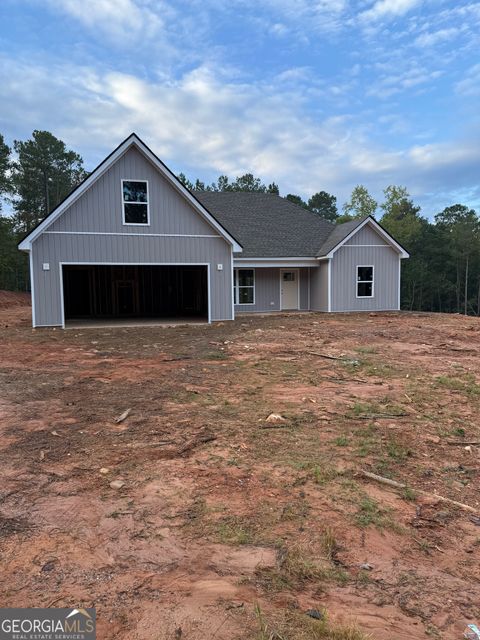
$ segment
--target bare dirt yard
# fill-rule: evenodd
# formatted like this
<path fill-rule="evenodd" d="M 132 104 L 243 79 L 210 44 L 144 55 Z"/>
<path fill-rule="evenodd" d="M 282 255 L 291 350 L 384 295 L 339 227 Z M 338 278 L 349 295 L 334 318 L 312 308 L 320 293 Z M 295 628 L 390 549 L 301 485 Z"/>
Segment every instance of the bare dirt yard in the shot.
<path fill-rule="evenodd" d="M 239 318 L 233 323 L 195 326 L 60 330 L 31 330 L 29 306 L 0 304 L 0 592 L 2 606 L 96 606 L 99 639 L 152 640 L 264 640 L 461 638 L 466 622 L 480 621 L 480 423 L 480 320 L 456 316 L 417 314 L 326 315 L 300 314 Z M 407 485 L 397 490 L 361 475 L 362 469 Z M 471 511 L 439 499 L 437 495 L 471 506 Z M 272 412 L 282 417 L 279 422 L 265 420 Z"/>

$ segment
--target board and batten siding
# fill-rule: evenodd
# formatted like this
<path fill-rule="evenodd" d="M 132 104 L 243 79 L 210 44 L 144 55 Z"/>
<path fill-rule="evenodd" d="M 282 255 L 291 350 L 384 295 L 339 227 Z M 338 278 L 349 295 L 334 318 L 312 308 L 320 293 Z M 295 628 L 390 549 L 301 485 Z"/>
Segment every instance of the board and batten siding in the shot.
<path fill-rule="evenodd" d="M 280 276 L 281 268 L 275 267 L 254 267 L 255 275 L 255 304 L 235 304 L 235 312 L 259 312 L 280 311 L 280 291 L 281 285 Z M 309 306 L 309 279 L 308 268 L 293 268 L 291 269 L 299 272 L 299 286 L 300 310 L 308 310 Z M 286 267 L 281 269 L 288 270 L 290 268 Z M 237 268 L 242 268 L 240 264 Z"/>
<path fill-rule="evenodd" d="M 63 322 L 62 297 L 60 267 L 60 263 L 139 264 L 188 264 L 193 263 L 208 264 L 210 268 L 210 294 L 209 301 L 212 320 L 225 320 L 232 319 L 232 308 L 231 247 L 221 238 L 169 238 L 145 236 L 99 236 L 42 234 L 33 244 L 32 250 L 34 285 L 35 325 L 40 326 L 61 326 Z M 49 263 L 49 271 L 43 270 L 43 263 Z M 218 264 L 224 265 L 222 271 L 217 270 Z"/>
<path fill-rule="evenodd" d="M 328 261 L 325 260 L 320 262 L 318 267 L 312 268 L 310 270 L 310 310 L 317 311 L 328 312 Z"/>
<path fill-rule="evenodd" d="M 211 320 L 232 320 L 232 247 L 184 198 L 137 149 L 131 148 L 32 243 L 31 254 L 32 265 L 35 326 L 61 326 L 63 322 L 61 263 L 110 264 L 204 264 L 209 266 L 210 280 L 209 303 Z M 148 180 L 149 226 L 123 225 L 121 179 Z M 44 264 L 50 265 L 48 271 L 43 268 Z"/>
<path fill-rule="evenodd" d="M 171 234 L 218 235 L 218 232 L 209 225 L 143 155 L 138 149 L 131 147 L 75 202 L 56 220 L 47 228 L 47 233 L 62 231 L 102 232 L 145 235 L 156 233 Z M 123 225 L 122 192 L 121 180 L 148 180 L 149 216 L 150 224 L 146 226 L 132 224 Z"/>
<path fill-rule="evenodd" d="M 344 246 L 390 246 L 372 227 L 367 224 L 358 231 L 346 242 Z"/>
<path fill-rule="evenodd" d="M 399 291 L 401 263 L 399 253 L 389 245 L 370 227 L 365 226 L 344 245 L 335 252 L 331 261 L 331 296 L 331 311 L 366 311 L 399 310 Z M 357 298 L 357 266 L 374 266 L 374 296 L 370 298 Z"/>

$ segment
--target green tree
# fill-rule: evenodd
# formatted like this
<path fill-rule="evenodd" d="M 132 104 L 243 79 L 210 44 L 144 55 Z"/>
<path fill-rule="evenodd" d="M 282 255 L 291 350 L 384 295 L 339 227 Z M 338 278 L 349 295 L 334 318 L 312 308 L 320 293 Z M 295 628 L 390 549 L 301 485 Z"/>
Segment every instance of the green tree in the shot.
<path fill-rule="evenodd" d="M 184 186 L 191 191 L 205 191 L 206 189 L 205 184 L 198 179 L 193 183 L 181 172 L 177 177 Z"/>
<path fill-rule="evenodd" d="M 266 192 L 275 195 L 279 195 L 279 189 L 278 185 L 274 182 L 273 182 L 269 184 L 266 189 Z"/>
<path fill-rule="evenodd" d="M 451 257 L 455 267 L 456 278 L 455 282 L 456 302 L 457 312 L 462 312 L 467 316 L 469 305 L 469 287 L 471 275 L 471 258 L 480 251 L 480 224 L 476 211 L 460 204 L 456 204 L 446 208 L 435 216 L 435 221 L 441 234 L 445 249 L 449 248 Z M 480 304 L 480 285 L 477 298 Z M 479 311 L 479 304 L 477 304 L 477 314 Z M 463 295 L 463 305 L 460 304 Z"/>
<path fill-rule="evenodd" d="M 402 187 L 400 191 L 395 187 L 388 187 L 384 190 L 385 201 L 381 206 L 384 212 L 380 222 L 385 229 L 409 252 L 411 257 L 407 260 L 402 262 L 402 286 L 401 297 L 402 307 L 410 310 L 415 309 L 423 309 L 425 299 L 429 297 L 429 289 L 432 285 L 429 262 L 426 258 L 426 234 L 429 227 L 428 221 L 420 215 L 420 207 L 416 206 L 409 198 L 408 192 Z"/>
<path fill-rule="evenodd" d="M 383 190 L 384 196 L 384 202 L 380 206 L 384 213 L 384 215 L 389 214 L 394 214 L 396 208 L 401 206 L 403 202 L 410 199 L 410 195 L 406 187 L 394 185 L 389 185 Z"/>
<path fill-rule="evenodd" d="M 30 140 L 23 141 L 14 140 L 14 148 L 18 157 L 12 164 L 12 180 L 16 196 L 13 202 L 15 227 L 24 233 L 28 232 L 56 207 L 87 175 L 83 167 L 83 161 L 80 155 L 73 151 L 67 149 L 65 143 L 46 131 L 35 130 Z"/>
<path fill-rule="evenodd" d="M 350 200 L 343 205 L 344 216 L 348 216 L 352 219 L 356 218 L 360 218 L 368 216 L 374 216 L 378 205 L 374 198 L 369 193 L 365 186 L 361 185 L 357 185 L 352 192 Z"/>
<path fill-rule="evenodd" d="M 316 213 L 327 220 L 334 222 L 338 217 L 338 213 L 336 201 L 336 197 L 325 191 L 319 191 L 311 196 L 307 204 L 308 208 L 315 213 Z"/>
<path fill-rule="evenodd" d="M 9 172 L 11 165 L 11 157 L 10 159 L 11 150 L 5 142 L 2 134 L 0 134 L 0 212 L 2 207 L 2 200 L 7 194 L 11 193 L 12 189 L 11 177 Z"/>
<path fill-rule="evenodd" d="M 15 290 L 27 290 L 29 280 L 28 257 L 22 252 L 18 251 L 17 245 L 20 238 L 18 233 L 15 229 L 14 222 L 10 216 L 0 215 L 0 289 Z"/>
<path fill-rule="evenodd" d="M 295 204 L 306 209 L 308 208 L 308 206 L 306 202 L 298 195 L 294 194 L 286 194 L 286 199 Z"/>

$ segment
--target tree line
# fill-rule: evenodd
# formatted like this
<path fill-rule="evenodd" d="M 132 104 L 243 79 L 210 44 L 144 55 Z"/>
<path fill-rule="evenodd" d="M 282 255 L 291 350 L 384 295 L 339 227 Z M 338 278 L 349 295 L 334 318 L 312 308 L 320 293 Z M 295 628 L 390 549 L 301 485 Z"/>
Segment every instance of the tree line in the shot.
<path fill-rule="evenodd" d="M 456 312 L 480 316 L 480 219 L 476 211 L 463 204 L 453 204 L 440 211 L 430 220 L 423 216 L 420 207 L 416 205 L 405 187 L 397 185 L 389 185 L 384 189 L 382 202 L 377 202 L 363 185 L 357 185 L 339 212 L 336 197 L 322 189 L 305 199 L 296 194 L 288 193 L 286 199 L 336 224 L 368 215 L 374 216 L 380 223 L 411 255 L 410 259 L 402 261 L 402 283 L 401 300 L 403 309 L 425 311 Z M 29 290 L 29 272 L 26 256 L 17 249 L 18 242 L 61 202 L 87 176 L 82 157 L 49 132 L 35 130 L 30 139 L 14 141 L 11 149 L 0 133 L 0 289 Z M 198 179 L 192 182 L 182 173 L 178 177 L 190 191 L 235 191 L 280 194 L 277 183 L 265 184 L 251 172 L 232 179 L 223 174 L 214 182 L 207 184 Z"/>

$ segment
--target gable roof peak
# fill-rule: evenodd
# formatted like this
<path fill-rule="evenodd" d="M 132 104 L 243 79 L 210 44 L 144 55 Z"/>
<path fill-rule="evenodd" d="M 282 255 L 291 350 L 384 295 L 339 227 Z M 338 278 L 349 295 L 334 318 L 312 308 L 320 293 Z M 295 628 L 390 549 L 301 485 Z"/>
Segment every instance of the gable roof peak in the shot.
<path fill-rule="evenodd" d="M 33 229 L 24 237 L 18 245 L 19 250 L 30 251 L 33 241 L 60 216 L 86 191 L 134 144 L 146 158 L 159 172 L 194 208 L 197 212 L 211 224 L 227 242 L 231 244 L 235 252 L 242 252 L 243 247 L 236 239 L 182 183 L 178 178 L 143 141 L 136 133 L 132 132 L 129 136 L 122 141 L 89 175 Z"/>

